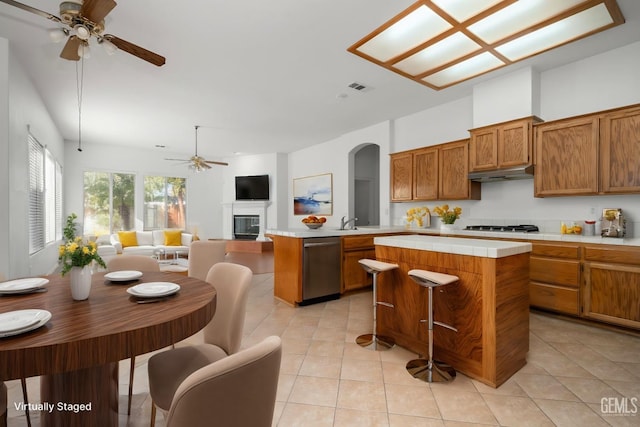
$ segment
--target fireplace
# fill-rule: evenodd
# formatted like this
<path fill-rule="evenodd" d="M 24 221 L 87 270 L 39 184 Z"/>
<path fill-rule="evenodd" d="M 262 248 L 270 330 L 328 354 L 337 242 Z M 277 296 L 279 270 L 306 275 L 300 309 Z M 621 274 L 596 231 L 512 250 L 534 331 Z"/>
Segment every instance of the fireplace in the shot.
<path fill-rule="evenodd" d="M 266 241 L 270 240 L 264 234 L 267 224 L 267 209 L 271 202 L 269 201 L 236 201 L 232 203 L 223 203 L 222 221 L 223 223 L 223 238 L 229 240 L 237 239 L 241 240 L 251 239 L 259 241 Z M 251 219 L 249 223 L 252 236 L 239 237 L 236 233 L 236 216 L 243 217 L 258 217 L 258 220 Z M 252 226 L 257 225 L 257 228 Z"/>
<path fill-rule="evenodd" d="M 256 240 L 259 234 L 260 228 L 260 219 L 259 215 L 233 215 L 233 225 L 234 229 L 233 234 L 235 239 L 246 240 Z"/>

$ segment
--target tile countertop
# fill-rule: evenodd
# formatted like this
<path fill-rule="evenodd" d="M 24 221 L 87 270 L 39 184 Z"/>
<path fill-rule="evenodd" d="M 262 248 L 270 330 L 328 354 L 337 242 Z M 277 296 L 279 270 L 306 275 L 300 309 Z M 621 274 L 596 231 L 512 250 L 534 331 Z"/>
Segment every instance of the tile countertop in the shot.
<path fill-rule="evenodd" d="M 500 258 L 530 252 L 532 247 L 531 243 L 502 241 L 496 240 L 485 240 L 468 238 L 442 237 L 423 235 L 401 235 L 399 236 L 377 237 L 373 240 L 375 245 L 412 249 L 472 256 L 488 258 Z"/>
<path fill-rule="evenodd" d="M 595 236 L 569 235 L 563 235 L 555 233 L 543 233 L 505 232 L 473 231 L 460 229 L 446 232 L 448 236 L 456 235 L 468 237 L 486 237 L 508 239 L 523 239 L 535 241 L 555 241 L 600 244 L 619 245 L 640 246 L 640 238 L 610 238 Z M 267 230 L 265 234 L 299 238 L 327 237 L 372 234 L 409 232 L 415 234 L 420 234 L 438 236 L 441 231 L 437 228 L 407 228 L 400 226 L 364 226 L 354 230 L 340 230 L 336 228 L 324 227 L 314 230 L 306 228 L 297 228 L 273 230 Z"/>

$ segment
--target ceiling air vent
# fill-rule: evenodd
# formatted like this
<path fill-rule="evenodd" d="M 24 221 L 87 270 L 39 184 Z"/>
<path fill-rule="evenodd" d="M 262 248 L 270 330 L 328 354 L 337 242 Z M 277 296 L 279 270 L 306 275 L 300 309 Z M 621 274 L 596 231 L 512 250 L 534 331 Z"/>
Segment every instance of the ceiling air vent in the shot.
<path fill-rule="evenodd" d="M 363 93 L 361 92 L 366 92 L 370 90 L 371 89 L 362 83 L 354 82 L 350 84 L 349 83 L 348 87 L 354 90 Z"/>

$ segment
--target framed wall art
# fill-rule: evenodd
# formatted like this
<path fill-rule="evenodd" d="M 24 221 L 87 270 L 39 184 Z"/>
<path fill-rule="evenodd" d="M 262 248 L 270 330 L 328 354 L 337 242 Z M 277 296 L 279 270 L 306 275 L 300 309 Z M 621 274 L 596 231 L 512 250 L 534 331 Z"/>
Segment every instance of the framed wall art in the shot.
<path fill-rule="evenodd" d="M 294 215 L 332 215 L 333 206 L 332 197 L 332 173 L 325 174 L 293 179 Z"/>

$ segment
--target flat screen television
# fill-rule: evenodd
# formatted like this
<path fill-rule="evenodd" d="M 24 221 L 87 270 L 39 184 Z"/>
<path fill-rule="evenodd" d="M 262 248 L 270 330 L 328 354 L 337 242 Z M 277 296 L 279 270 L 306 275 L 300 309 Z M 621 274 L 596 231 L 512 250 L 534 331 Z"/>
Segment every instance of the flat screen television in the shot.
<path fill-rule="evenodd" d="M 255 175 L 251 176 L 235 176 L 235 182 L 236 200 L 269 200 L 269 175 Z"/>

